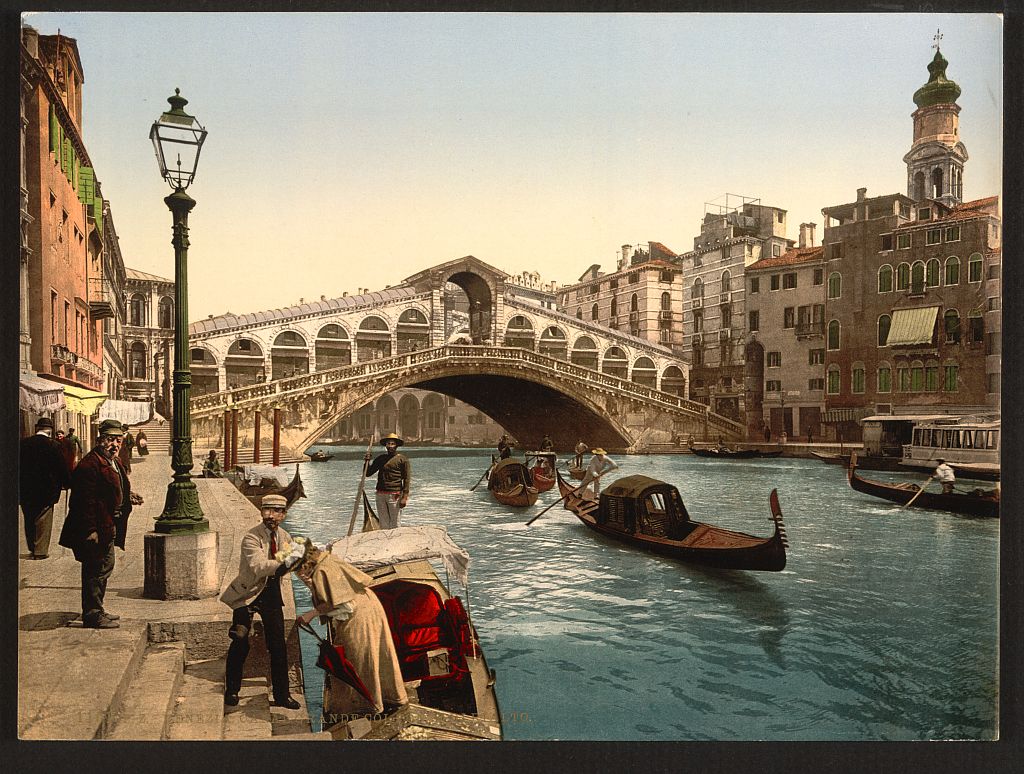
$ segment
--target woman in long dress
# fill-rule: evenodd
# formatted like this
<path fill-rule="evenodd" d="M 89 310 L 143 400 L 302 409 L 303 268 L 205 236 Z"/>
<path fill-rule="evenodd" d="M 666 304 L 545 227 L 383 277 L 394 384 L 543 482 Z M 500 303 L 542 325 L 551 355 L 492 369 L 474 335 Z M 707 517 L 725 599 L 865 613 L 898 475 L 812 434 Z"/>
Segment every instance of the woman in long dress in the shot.
<path fill-rule="evenodd" d="M 308 623 L 317 616 L 331 627 L 332 641 L 343 646 L 348 659 L 374 699 L 373 712 L 378 713 L 409 703 L 399 662 L 383 607 L 370 586 L 374 579 L 353 566 L 308 542 L 304 558 L 295 571 L 311 590 L 314 609 L 298 615 L 299 622 Z M 344 712 L 355 703 L 367 703 L 355 690 L 331 675 L 330 692 L 332 707 L 324 707 L 326 712 Z"/>

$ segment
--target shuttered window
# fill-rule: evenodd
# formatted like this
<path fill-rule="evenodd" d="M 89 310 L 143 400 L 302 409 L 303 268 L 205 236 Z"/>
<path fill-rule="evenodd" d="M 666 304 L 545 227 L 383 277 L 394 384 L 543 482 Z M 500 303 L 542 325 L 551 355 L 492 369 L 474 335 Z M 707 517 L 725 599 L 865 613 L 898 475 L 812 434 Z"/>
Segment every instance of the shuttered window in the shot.
<path fill-rule="evenodd" d="M 60 129 L 54 108 L 51 104 L 49 107 L 49 151 L 54 154 L 55 158 L 59 158 L 60 146 Z"/>

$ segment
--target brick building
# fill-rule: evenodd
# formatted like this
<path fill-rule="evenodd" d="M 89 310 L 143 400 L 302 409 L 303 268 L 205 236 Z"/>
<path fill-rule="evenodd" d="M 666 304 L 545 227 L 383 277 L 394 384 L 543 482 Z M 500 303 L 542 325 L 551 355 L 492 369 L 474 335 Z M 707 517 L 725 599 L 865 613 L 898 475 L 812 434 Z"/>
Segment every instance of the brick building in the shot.
<path fill-rule="evenodd" d="M 908 407 L 927 407 L 936 412 L 967 413 L 998 409 L 1000 371 L 1000 222 L 997 196 L 962 203 L 966 148 L 958 136 L 959 86 L 946 78 L 946 61 L 938 51 L 929 66 L 930 80 L 914 94 L 913 145 L 906 156 L 908 193 L 868 198 L 861 187 L 854 202 L 825 208 L 824 244 L 826 267 L 826 422 L 847 440 L 860 437 L 857 420 L 874 413 L 892 413 Z"/>

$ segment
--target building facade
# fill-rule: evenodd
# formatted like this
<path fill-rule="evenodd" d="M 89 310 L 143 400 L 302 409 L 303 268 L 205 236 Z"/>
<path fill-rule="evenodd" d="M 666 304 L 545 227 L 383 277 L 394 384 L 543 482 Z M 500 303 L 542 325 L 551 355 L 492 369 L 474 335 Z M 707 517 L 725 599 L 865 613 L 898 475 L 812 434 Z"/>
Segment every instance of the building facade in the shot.
<path fill-rule="evenodd" d="M 854 202 L 826 208 L 823 243 L 826 265 L 826 422 L 844 439 L 860 438 L 857 419 L 916 406 L 949 413 L 998 412 L 999 400 L 1001 318 L 1000 314 L 1001 238 L 997 196 L 962 203 L 964 163 L 968 156 L 958 132 L 959 86 L 945 78 L 946 61 L 938 51 L 929 67 L 930 81 L 915 93 L 914 140 L 906 157 L 908 193 L 869 198 L 862 187 Z"/>
<path fill-rule="evenodd" d="M 127 370 L 125 355 L 124 333 L 126 322 L 127 274 L 109 202 L 104 201 L 102 267 L 102 276 L 93 279 L 91 307 L 103 313 L 103 359 L 104 391 L 110 398 L 124 399 L 126 394 L 125 385 Z"/>
<path fill-rule="evenodd" d="M 128 400 L 152 400 L 156 411 L 166 417 L 170 417 L 170 391 L 172 379 L 174 335 L 174 305 L 175 285 L 173 280 L 127 267 L 125 275 L 125 292 L 127 300 L 127 317 L 122 340 L 125 366 L 124 397 Z"/>

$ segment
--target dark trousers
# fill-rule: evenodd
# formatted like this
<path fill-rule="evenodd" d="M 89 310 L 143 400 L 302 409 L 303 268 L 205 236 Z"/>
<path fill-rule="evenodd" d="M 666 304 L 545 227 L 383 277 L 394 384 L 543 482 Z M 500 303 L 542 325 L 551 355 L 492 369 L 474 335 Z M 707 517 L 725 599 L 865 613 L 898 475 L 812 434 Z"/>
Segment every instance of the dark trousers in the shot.
<path fill-rule="evenodd" d="M 37 506 L 22 506 L 26 541 L 29 552 L 34 556 L 44 557 L 48 555 L 52 528 L 53 510 L 54 504 L 41 507 Z"/>
<path fill-rule="evenodd" d="M 256 603 L 234 609 L 232 619 L 232 630 L 239 634 L 244 626 L 245 636 L 233 638 L 227 654 L 225 680 L 225 692 L 238 694 L 241 686 L 244 664 L 250 649 L 250 637 L 253 614 L 258 612 L 263 623 L 265 641 L 270 656 L 271 678 L 274 700 L 279 702 L 290 696 L 288 676 L 287 652 L 284 631 L 283 606 L 271 604 L 260 605 Z"/>
<path fill-rule="evenodd" d="M 103 603 L 108 579 L 115 566 L 114 546 L 112 542 L 105 549 L 98 549 L 95 557 L 81 562 L 81 574 L 82 588 L 81 592 L 82 610 L 83 622 L 96 621 L 104 610 Z"/>

